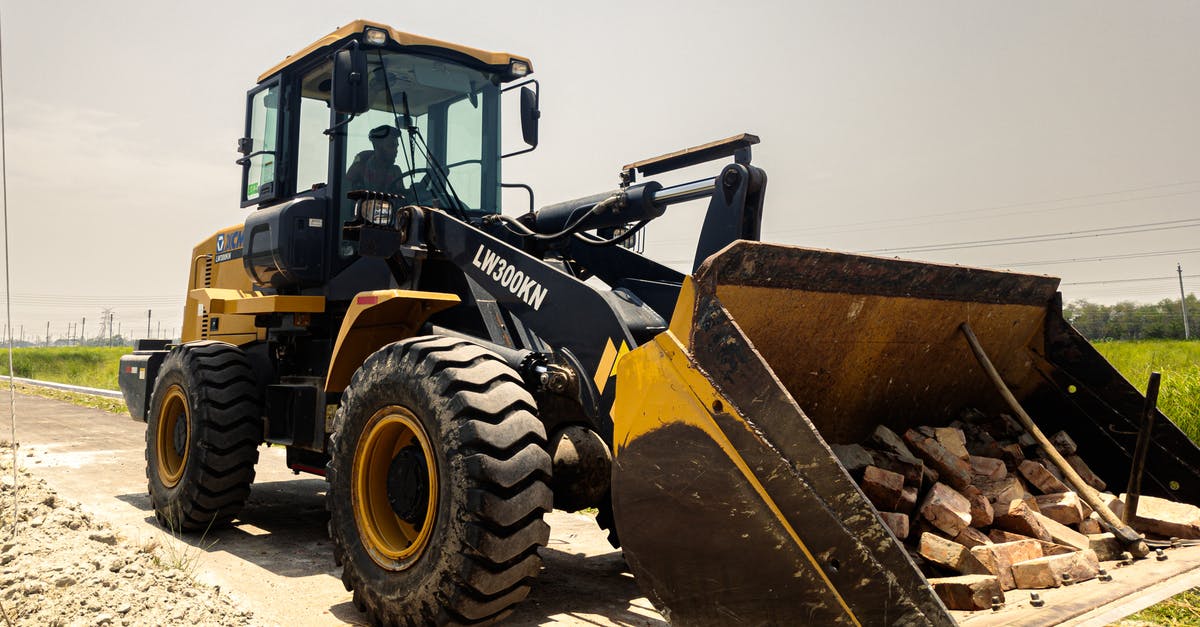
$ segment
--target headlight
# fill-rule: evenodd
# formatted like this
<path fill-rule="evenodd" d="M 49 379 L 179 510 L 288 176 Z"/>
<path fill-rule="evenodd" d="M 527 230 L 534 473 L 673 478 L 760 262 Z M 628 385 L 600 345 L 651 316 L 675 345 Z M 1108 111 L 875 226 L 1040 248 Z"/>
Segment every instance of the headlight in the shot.
<path fill-rule="evenodd" d="M 383 45 L 387 40 L 388 36 L 385 31 L 375 28 L 367 28 L 364 32 L 365 43 L 377 46 Z"/>
<path fill-rule="evenodd" d="M 394 225 L 395 209 L 391 201 L 384 199 L 365 198 L 358 201 L 358 215 L 365 221 L 377 226 L 390 227 Z"/>
<path fill-rule="evenodd" d="M 517 60 L 512 60 L 510 64 L 510 71 L 514 77 L 525 77 L 529 72 L 529 64 L 523 61 Z"/>

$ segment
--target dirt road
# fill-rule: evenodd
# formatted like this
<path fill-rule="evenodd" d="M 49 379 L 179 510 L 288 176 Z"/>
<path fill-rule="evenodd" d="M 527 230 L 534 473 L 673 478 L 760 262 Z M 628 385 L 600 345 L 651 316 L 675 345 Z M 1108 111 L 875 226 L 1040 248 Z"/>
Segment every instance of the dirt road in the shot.
<path fill-rule="evenodd" d="M 182 538 L 194 547 L 198 579 L 220 587 L 263 620 L 293 627 L 313 625 L 363 624 L 363 616 L 354 609 L 332 560 L 323 501 L 326 481 L 306 475 L 295 476 L 285 466 L 282 448 L 263 448 L 257 470 L 257 480 L 241 519 L 229 528 L 212 531 L 202 538 Z M 165 533 L 155 522 L 146 491 L 143 424 L 128 417 L 36 397 L 18 396 L 16 414 L 21 464 L 55 488 L 61 496 L 80 502 L 84 509 L 113 524 L 124 537 L 137 541 L 158 538 Z M 546 518 L 553 529 L 549 545 L 542 551 L 545 567 L 532 592 L 507 624 L 665 625 L 639 591 L 619 552 L 613 551 L 590 516 L 555 511 Z M 8 425 L 7 402 L 0 417 Z"/>

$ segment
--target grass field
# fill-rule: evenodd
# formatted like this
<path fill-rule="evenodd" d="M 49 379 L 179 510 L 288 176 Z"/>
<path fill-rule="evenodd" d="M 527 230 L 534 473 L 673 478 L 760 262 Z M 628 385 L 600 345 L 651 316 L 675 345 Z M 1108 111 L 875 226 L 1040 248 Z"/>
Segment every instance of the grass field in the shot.
<path fill-rule="evenodd" d="M 1200 341 L 1114 341 L 1095 343 L 1096 349 L 1143 394 L 1151 371 L 1159 371 L 1162 376 L 1158 405 L 1161 411 L 1175 422 L 1193 441 L 1200 442 Z"/>
<path fill-rule="evenodd" d="M 15 376 L 104 389 L 118 390 L 118 360 L 121 355 L 131 352 L 130 347 L 57 347 L 53 348 L 18 348 L 13 351 L 13 368 Z M 9 372 L 7 359 L 0 358 L 0 375 L 8 376 Z"/>

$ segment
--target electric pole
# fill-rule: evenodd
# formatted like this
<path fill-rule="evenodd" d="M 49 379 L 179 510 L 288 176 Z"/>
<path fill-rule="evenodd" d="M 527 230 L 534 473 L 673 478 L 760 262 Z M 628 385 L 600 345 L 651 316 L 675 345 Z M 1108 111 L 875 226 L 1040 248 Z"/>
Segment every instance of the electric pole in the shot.
<path fill-rule="evenodd" d="M 81 325 L 80 325 L 78 334 L 80 339 L 79 344 L 82 346 L 85 340 L 83 333 L 86 333 L 86 317 L 83 317 L 81 321 Z"/>
<path fill-rule="evenodd" d="M 147 325 L 146 338 L 150 338 L 151 334 L 151 330 L 152 320 L 151 316 L 152 310 L 148 308 L 147 315 Z"/>
<path fill-rule="evenodd" d="M 51 322 L 47 321 L 46 330 L 46 346 L 49 347 L 50 345 L 50 323 Z"/>
<path fill-rule="evenodd" d="M 109 334 L 108 342 L 108 346 L 112 347 L 113 341 L 113 313 L 110 312 L 108 318 L 108 336 Z"/>
<path fill-rule="evenodd" d="M 1185 339 L 1190 339 L 1190 330 L 1186 306 L 1186 298 L 1182 278 L 1182 272 L 1181 263 L 1177 263 L 1177 272 L 1179 276 L 1179 280 L 1181 299 L 1181 310 L 1183 318 Z"/>

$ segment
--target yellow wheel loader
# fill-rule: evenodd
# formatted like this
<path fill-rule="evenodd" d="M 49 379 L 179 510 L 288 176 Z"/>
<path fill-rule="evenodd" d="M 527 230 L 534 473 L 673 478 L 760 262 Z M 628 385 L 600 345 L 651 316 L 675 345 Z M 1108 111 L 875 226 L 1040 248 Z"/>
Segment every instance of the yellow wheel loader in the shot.
<path fill-rule="evenodd" d="M 220 230 L 197 245 L 188 260 L 190 271 L 182 342 L 144 341 L 121 361 L 120 384 L 132 417 L 146 422 L 147 481 L 156 517 L 186 531 L 233 521 L 249 493 L 262 443 L 284 446 L 289 468 L 326 477 L 334 557 L 356 605 L 375 624 L 487 623 L 502 618 L 527 595 L 550 531 L 542 516 L 552 508 L 597 510 L 648 596 L 673 621 L 682 624 L 954 624 L 952 614 L 830 447 L 862 441 L 874 428 L 950 424 L 964 410 L 1011 411 L 966 338 L 975 337 L 1009 394 L 1044 429 L 1062 430 L 1102 461 L 1096 471 L 1109 483 L 1125 482 L 1132 468 L 1143 399 L 1062 318 L 1056 279 L 759 243 L 766 174 L 750 162 L 755 135 L 742 135 L 643 161 L 622 168 L 619 188 L 534 209 L 533 191 L 522 185 L 510 185 L 501 176 L 503 160 L 536 147 L 539 87 L 529 60 L 396 31 L 366 20 L 337 29 L 263 73 L 248 92 L 244 136 L 240 140 L 242 223 Z M 1200 452 L 1165 418 L 1156 429 L 1142 476 L 1145 493 L 1200 503 Z M 641 228 L 682 201 L 708 202 L 689 276 L 637 252 Z M 513 102 L 528 149 L 502 155 L 502 103 Z M 649 176 L 715 162 L 712 175 L 665 187 Z M 501 213 L 501 189 L 523 186 L 529 193 L 529 212 Z M 1107 521 L 1131 550 L 1145 549 L 1126 527 Z"/>

